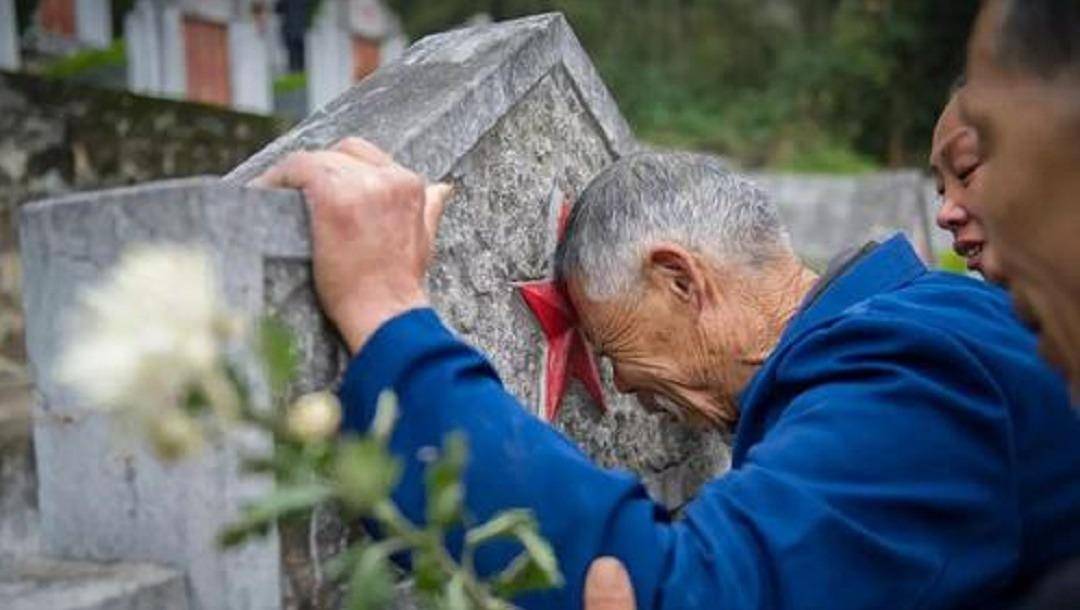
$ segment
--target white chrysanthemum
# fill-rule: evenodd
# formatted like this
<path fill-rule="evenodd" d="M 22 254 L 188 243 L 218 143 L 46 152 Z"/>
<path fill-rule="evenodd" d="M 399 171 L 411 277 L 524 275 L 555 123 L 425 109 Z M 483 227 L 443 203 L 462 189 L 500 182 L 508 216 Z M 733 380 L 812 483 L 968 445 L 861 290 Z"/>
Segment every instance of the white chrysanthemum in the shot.
<path fill-rule="evenodd" d="M 90 404 L 101 408 L 157 411 L 161 408 L 175 407 L 191 390 L 209 385 L 220 385 L 222 357 L 228 342 L 236 337 L 238 326 L 236 318 L 224 304 L 208 256 L 198 248 L 176 245 L 137 246 L 127 252 L 102 284 L 86 292 L 68 338 L 69 349 L 60 363 L 58 379 L 74 388 Z"/>
<path fill-rule="evenodd" d="M 289 409 L 286 415 L 286 426 L 288 430 L 296 439 L 306 442 L 315 442 L 327 439 L 337 433 L 342 417 L 342 412 L 340 404 L 336 396 L 329 392 L 313 392 L 300 397 Z"/>

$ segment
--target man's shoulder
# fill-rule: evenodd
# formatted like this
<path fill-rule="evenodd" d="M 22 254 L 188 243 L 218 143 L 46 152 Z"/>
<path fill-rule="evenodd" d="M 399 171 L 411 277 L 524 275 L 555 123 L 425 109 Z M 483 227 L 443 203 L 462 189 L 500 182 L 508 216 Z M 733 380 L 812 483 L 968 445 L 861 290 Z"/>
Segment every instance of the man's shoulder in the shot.
<path fill-rule="evenodd" d="M 871 366 L 875 363 L 890 363 L 895 372 L 911 379 L 934 380 L 950 385 L 950 380 L 965 378 L 984 380 L 984 384 L 995 386 L 1013 385 L 1008 381 L 1024 379 L 1029 382 L 1060 384 L 1060 379 L 1037 357 L 1035 336 L 1013 315 L 1008 295 L 997 287 L 955 274 L 928 272 L 908 282 L 852 303 L 843 309 L 817 319 L 811 324 L 799 326 L 782 340 L 754 382 L 771 387 L 787 379 L 797 378 L 801 384 L 812 382 L 815 374 L 824 380 L 833 379 L 835 367 Z M 766 390 L 756 394 L 762 398 L 774 392 Z"/>
<path fill-rule="evenodd" d="M 799 337 L 793 338 L 796 343 L 818 333 L 844 334 L 854 328 L 882 327 L 883 333 L 893 327 L 904 343 L 917 347 L 927 343 L 936 345 L 948 343 L 961 346 L 973 354 L 987 352 L 1001 356 L 1011 354 L 1025 360 L 1034 360 L 1036 345 L 1035 335 L 1022 324 L 1013 311 L 1008 294 L 994 285 L 953 273 L 927 272 L 907 283 L 864 299 L 802 331 Z"/>

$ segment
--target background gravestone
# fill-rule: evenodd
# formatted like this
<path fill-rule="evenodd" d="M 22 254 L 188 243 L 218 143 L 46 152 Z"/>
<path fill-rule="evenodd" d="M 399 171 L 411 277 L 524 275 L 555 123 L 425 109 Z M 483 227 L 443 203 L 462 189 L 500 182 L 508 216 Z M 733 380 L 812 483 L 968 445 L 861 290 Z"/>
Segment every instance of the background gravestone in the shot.
<path fill-rule="evenodd" d="M 297 331 L 303 359 L 297 392 L 333 385 L 347 359 L 318 311 L 310 283 L 310 252 L 304 207 L 297 193 L 250 190 L 240 186 L 290 150 L 324 146 L 351 134 L 368 138 L 429 179 L 453 181 L 457 188 L 442 224 L 429 284 L 434 305 L 451 327 L 488 354 L 511 391 L 538 414 L 544 359 L 542 334 L 515 294 L 514 284 L 550 275 L 560 194 L 572 200 L 601 168 L 635 148 L 630 131 L 562 16 L 545 15 L 443 34 L 422 40 L 399 62 L 381 70 L 236 169 L 225 180 L 193 179 L 41 202 L 24 208 L 21 226 L 26 283 L 25 300 L 30 356 L 41 394 L 35 425 L 44 547 L 64 558 L 157 560 L 187 570 L 193 608 L 333 607 L 335 595 L 323 584 L 323 561 L 343 544 L 345 534 L 331 507 L 319 511 L 311 525 L 283 529 L 281 545 L 275 535 L 220 557 L 212 544 L 212 532 L 235 516 L 244 499 L 265 490 L 267 482 L 239 476 L 233 443 L 189 463 L 165 469 L 138 447 L 115 445 L 105 417 L 85 408 L 49 380 L 63 344 L 60 324 L 80 288 L 102 276 L 128 244 L 146 241 L 200 242 L 212 253 L 231 304 L 251 314 L 277 312 Z M 600 463 L 637 470 L 657 499 L 671 506 L 682 504 L 698 485 L 726 467 L 728 451 L 717 434 L 691 432 L 611 391 L 610 371 L 605 371 L 609 414 L 601 414 L 574 384 L 555 423 Z"/>
<path fill-rule="evenodd" d="M 814 268 L 825 269 L 828 261 L 839 252 L 872 239 L 880 239 L 896 231 L 904 231 L 921 257 L 929 264 L 935 265 L 937 255 L 950 249 L 949 234 L 932 226 L 938 202 L 932 181 L 922 172 L 908 170 L 851 176 L 837 176 L 761 173 L 751 176 L 776 202 L 798 253 Z"/>

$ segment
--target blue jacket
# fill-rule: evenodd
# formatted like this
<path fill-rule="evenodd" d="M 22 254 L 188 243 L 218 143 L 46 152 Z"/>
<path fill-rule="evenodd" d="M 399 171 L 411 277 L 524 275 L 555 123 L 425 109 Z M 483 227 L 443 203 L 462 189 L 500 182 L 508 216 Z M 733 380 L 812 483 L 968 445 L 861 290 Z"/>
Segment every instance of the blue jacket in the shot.
<path fill-rule="evenodd" d="M 341 388 L 348 429 L 366 428 L 380 390 L 392 386 L 400 397 L 401 417 L 391 445 L 407 466 L 396 498 L 410 518 L 423 520 L 423 479 L 417 449 L 439 445 L 446 432 L 462 428 L 470 438 L 471 458 L 466 475 L 467 508 L 478 522 L 507 507 L 532 507 L 568 581 L 563 589 L 517 600 L 524 608 L 579 608 L 587 566 L 597 555 L 617 555 L 629 568 L 640 609 L 808 609 L 1002 607 L 1049 564 L 1080 553 L 1080 421 L 1070 409 L 1063 381 L 1036 358 L 1034 337 L 1013 318 L 1006 295 L 997 288 L 955 275 L 928 272 L 902 237 L 896 237 L 859 258 L 794 316 L 776 348 L 741 396 L 741 418 L 735 434 L 732 471 L 706 484 L 677 521 L 651 500 L 632 473 L 601 469 L 559 433 L 530 414 L 504 389 L 487 359 L 450 333 L 430 309 L 410 311 L 383 325 L 350 364 Z M 507 545 L 479 554 L 476 566 L 484 572 L 501 568 L 516 550 Z"/>

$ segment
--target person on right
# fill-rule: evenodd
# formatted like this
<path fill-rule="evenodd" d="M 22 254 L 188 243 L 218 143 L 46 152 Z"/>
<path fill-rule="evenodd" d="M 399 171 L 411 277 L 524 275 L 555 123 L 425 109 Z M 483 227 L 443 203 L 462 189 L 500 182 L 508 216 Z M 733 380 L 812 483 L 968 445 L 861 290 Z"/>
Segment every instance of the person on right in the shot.
<path fill-rule="evenodd" d="M 990 276 L 1000 278 L 1012 292 L 1017 311 L 1040 335 L 1040 354 L 1064 371 L 1072 386 L 1074 403 L 1080 396 L 1080 208 L 1080 2 L 1073 0 L 989 0 L 983 4 L 968 46 L 967 84 L 959 95 L 961 114 L 978 135 L 982 175 L 978 198 L 973 199 L 971 209 L 985 224 L 988 240 L 981 253 L 981 266 Z"/>
<path fill-rule="evenodd" d="M 969 82 L 958 98 L 963 121 L 973 127 L 979 143 L 982 175 L 978 196 L 971 200 L 971 211 L 985 223 L 988 243 L 982 250 L 982 268 L 1010 288 L 1017 311 L 1039 332 L 1041 355 L 1067 373 L 1075 406 L 1080 397 L 1080 264 L 1080 247 L 1076 241 L 1080 228 L 1080 40 L 1080 4 L 1074 0 L 988 0 L 983 3 L 969 43 L 967 69 Z M 1051 567 L 1023 606 L 1023 610 L 1080 608 L 1080 556 Z M 1080 516 L 1074 526 L 1080 528 Z"/>

